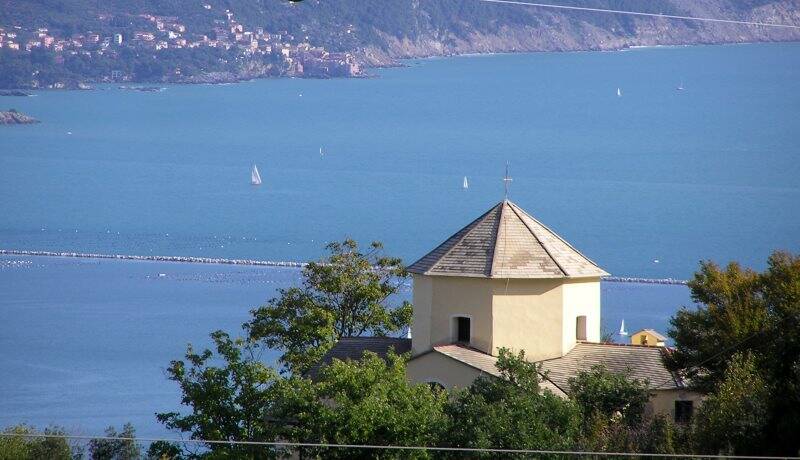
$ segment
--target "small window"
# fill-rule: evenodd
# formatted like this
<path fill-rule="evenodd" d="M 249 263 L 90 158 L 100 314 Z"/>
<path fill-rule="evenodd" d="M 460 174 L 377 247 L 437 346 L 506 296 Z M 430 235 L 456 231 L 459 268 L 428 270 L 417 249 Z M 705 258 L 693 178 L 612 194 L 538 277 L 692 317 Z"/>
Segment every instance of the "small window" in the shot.
<path fill-rule="evenodd" d="M 587 316 L 578 316 L 576 319 L 576 340 L 580 340 L 583 341 L 587 340 Z"/>
<path fill-rule="evenodd" d="M 686 423 L 690 422 L 693 414 L 693 401 L 675 401 L 675 410 L 674 419 L 676 423 Z"/>
<path fill-rule="evenodd" d="M 456 317 L 456 341 L 463 343 L 470 343 L 470 318 L 464 317 Z"/>

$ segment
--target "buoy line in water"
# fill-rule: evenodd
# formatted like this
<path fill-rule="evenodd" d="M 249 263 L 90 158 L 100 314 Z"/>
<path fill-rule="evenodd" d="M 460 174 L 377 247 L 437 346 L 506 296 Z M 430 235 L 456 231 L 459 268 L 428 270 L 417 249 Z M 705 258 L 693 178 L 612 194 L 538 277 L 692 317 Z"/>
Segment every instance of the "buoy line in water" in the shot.
<path fill-rule="evenodd" d="M 19 250 L 12 250 L 0 249 L 0 255 L 33 256 L 65 257 L 82 258 L 128 260 L 191 263 L 216 264 L 299 268 L 307 266 L 305 262 L 260 260 L 252 259 L 235 259 L 180 256 L 134 255 L 67 252 Z M 679 285 L 687 285 L 687 280 L 668 278 L 655 279 L 651 278 L 609 276 L 603 278 L 603 281 L 624 283 Z"/>

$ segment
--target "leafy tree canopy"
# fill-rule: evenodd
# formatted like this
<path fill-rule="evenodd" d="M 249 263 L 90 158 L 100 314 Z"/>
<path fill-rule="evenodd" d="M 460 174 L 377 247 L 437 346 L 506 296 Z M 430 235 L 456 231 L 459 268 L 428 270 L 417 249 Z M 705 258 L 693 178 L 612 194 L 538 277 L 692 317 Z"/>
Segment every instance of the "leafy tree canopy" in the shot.
<path fill-rule="evenodd" d="M 251 340 L 262 341 L 266 346 L 284 352 L 279 361 L 287 372 L 302 373 L 318 362 L 331 346 L 342 337 L 370 335 L 381 336 L 400 331 L 410 326 L 412 307 L 407 301 L 397 308 L 390 307 L 387 300 L 399 290 L 401 279 L 407 274 L 399 259 L 383 256 L 381 243 L 373 242 L 367 252 L 361 252 L 356 242 L 349 239 L 342 242 L 335 242 L 327 245 L 330 255 L 322 262 L 311 262 L 304 268 L 302 286 L 280 290 L 280 296 L 270 300 L 267 304 L 252 311 L 253 319 L 244 326 Z"/>
<path fill-rule="evenodd" d="M 760 445 L 763 453 L 796 455 L 800 449 L 800 439 L 794 435 L 800 431 L 800 257 L 784 252 L 775 252 L 768 259 L 767 269 L 762 273 L 742 268 L 734 262 L 723 269 L 711 262 L 702 262 L 700 270 L 689 284 L 694 300 L 702 304 L 697 310 L 682 309 L 672 319 L 669 334 L 675 342 L 675 351 L 667 360 L 668 367 L 689 377 L 692 385 L 720 400 L 719 407 L 732 407 L 730 401 L 739 401 L 743 404 L 756 404 L 751 400 L 720 393 L 733 388 L 728 382 L 729 368 L 735 365 L 741 368 L 734 372 L 745 372 L 770 384 L 770 391 L 752 393 L 767 399 L 768 410 L 763 413 L 765 427 L 758 442 L 750 440 L 750 445 Z M 731 358 L 738 352 L 751 357 L 744 360 Z"/>
<path fill-rule="evenodd" d="M 547 391 L 540 391 L 540 370 L 537 365 L 526 360 L 524 352 L 514 354 L 506 349 L 500 349 L 497 365 L 502 378 L 480 377 L 467 389 L 453 392 L 445 408 L 447 423 L 440 441 L 443 446 L 481 448 L 533 449 L 569 449 L 579 434 L 580 414 L 576 405 Z"/>
<path fill-rule="evenodd" d="M 285 435 L 298 442 L 319 442 L 323 443 L 413 446 L 435 445 L 444 420 L 443 409 L 447 394 L 426 385 L 409 383 L 406 376 L 406 357 L 390 352 L 386 360 L 371 352 L 365 352 L 361 360 L 344 362 L 337 360 L 321 369 L 313 381 L 292 376 L 283 382 L 282 391 L 272 414 L 275 418 L 293 421 Z M 422 451 L 392 451 L 349 449 L 326 449 L 312 448 L 303 450 L 303 455 L 318 456 L 324 458 L 427 458 L 430 453 Z"/>
<path fill-rule="evenodd" d="M 216 348 L 216 357 L 210 349 L 197 353 L 190 344 L 183 360 L 173 360 L 167 371 L 170 379 L 178 383 L 183 395 L 181 403 L 191 408 L 190 413 L 170 412 L 156 414 L 157 419 L 167 427 L 189 434 L 192 439 L 203 439 L 219 441 L 232 440 L 273 441 L 278 432 L 276 427 L 264 418 L 265 411 L 274 399 L 274 387 L 280 375 L 261 361 L 262 344 L 241 339 L 233 339 L 225 332 L 217 331 L 211 334 Z M 265 455 L 274 453 L 271 449 L 260 446 L 209 444 L 209 455 L 229 455 L 233 458 L 261 458 Z M 173 446 L 159 445 L 157 451 L 162 453 L 174 450 Z"/>
<path fill-rule="evenodd" d="M 33 427 L 26 425 L 17 425 L 3 430 L 3 434 L 10 434 L 15 436 L 0 436 L 0 460 L 36 460 L 40 459 L 65 460 L 70 460 L 74 457 L 71 447 L 65 438 L 40 438 L 26 436 L 39 433 Z M 56 427 L 44 429 L 43 434 L 50 435 L 64 435 L 63 429 Z"/>
<path fill-rule="evenodd" d="M 769 388 L 758 370 L 755 358 L 750 354 L 739 353 L 732 358 L 725 372 L 723 379 L 715 390 L 702 404 L 693 422 L 694 443 L 696 451 L 711 454 L 723 453 L 728 454 L 756 454 L 761 453 L 763 436 L 768 414 Z"/>
<path fill-rule="evenodd" d="M 598 417 L 608 420 L 618 418 L 624 421 L 626 425 L 633 426 L 641 422 L 645 407 L 649 399 L 649 383 L 630 378 L 629 374 L 623 374 L 611 372 L 603 365 L 595 365 L 588 371 L 582 371 L 575 377 L 569 379 L 569 397 L 579 405 L 585 421 L 590 421 Z"/>

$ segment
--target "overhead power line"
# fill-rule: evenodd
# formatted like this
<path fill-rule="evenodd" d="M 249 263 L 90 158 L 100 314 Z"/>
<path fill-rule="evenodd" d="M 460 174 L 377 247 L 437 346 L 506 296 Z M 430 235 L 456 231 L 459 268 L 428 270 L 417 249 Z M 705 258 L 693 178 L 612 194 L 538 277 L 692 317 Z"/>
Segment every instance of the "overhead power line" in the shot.
<path fill-rule="evenodd" d="M 520 5 L 535 7 L 601 13 L 651 17 L 667 19 L 731 24 L 780 28 L 800 29 L 800 25 L 758 22 L 727 19 L 711 18 L 652 13 L 598 8 L 584 7 L 542 3 L 535 3 L 512 0 L 477 0 L 486 3 Z"/>
<path fill-rule="evenodd" d="M 162 441 L 183 444 L 247 445 L 248 446 L 337 448 L 383 450 L 411 450 L 486 453 L 494 453 L 554 455 L 591 456 L 619 457 L 678 458 L 727 459 L 756 460 L 800 460 L 800 457 L 715 455 L 673 454 L 664 454 L 613 452 L 563 451 L 547 450 L 517 449 L 445 447 L 381 445 L 342 444 L 291 442 L 242 441 L 191 439 L 141 438 L 108 436 L 64 435 L 29 433 L 5 433 L 0 433 L 0 437 L 53 438 L 60 438 L 74 440 L 104 440 L 146 442 Z"/>

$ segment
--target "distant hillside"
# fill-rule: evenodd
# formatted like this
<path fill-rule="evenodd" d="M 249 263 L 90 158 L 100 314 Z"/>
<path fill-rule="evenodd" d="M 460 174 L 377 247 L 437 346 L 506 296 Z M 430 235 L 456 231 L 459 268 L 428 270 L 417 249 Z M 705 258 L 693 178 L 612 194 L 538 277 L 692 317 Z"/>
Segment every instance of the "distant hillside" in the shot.
<path fill-rule="evenodd" d="M 126 42 L 147 22 L 140 15 L 172 16 L 187 27 L 184 37 L 213 37 L 227 9 L 246 30 L 261 30 L 291 38 L 292 47 L 305 42 L 326 52 L 349 52 L 359 64 L 369 66 L 392 65 L 396 59 L 470 53 L 587 50 L 606 50 L 645 45 L 702 44 L 800 40 L 800 29 L 774 28 L 676 20 L 487 3 L 476 0 L 307 0 L 300 2 L 281 0 L 0 0 L 0 28 L 26 30 L 44 27 L 57 37 L 68 37 L 92 31 L 102 36 L 124 35 Z M 112 68 L 127 69 L 153 67 L 150 62 L 172 59 L 172 66 L 137 72 L 130 70 L 131 80 L 145 80 L 136 76 L 148 73 L 165 80 L 179 70 L 193 78 L 202 72 L 254 77 L 272 75 L 312 76 L 292 66 L 291 59 L 263 58 L 243 71 L 243 60 L 232 51 L 174 51 L 170 49 L 160 54 L 102 54 L 103 76 Z M 557 4 L 678 15 L 707 17 L 800 25 L 800 0 L 552 0 Z M 91 60 L 84 58 L 85 63 L 67 62 L 71 75 L 90 74 Z M 29 65 L 13 57 L 0 55 L 0 67 L 6 62 L 18 69 Z M 331 76 L 322 63 L 316 73 Z M 347 64 L 353 69 L 341 72 L 358 75 L 356 65 Z M 97 81 L 99 77 L 94 75 L 86 81 Z M 131 65 L 120 65 L 125 58 Z M 51 68 L 40 68 L 46 75 Z"/>
<path fill-rule="evenodd" d="M 0 0 L 0 25 L 33 24 L 69 31 L 98 30 L 102 25 L 96 18 L 103 13 L 153 14 L 179 17 L 190 27 L 205 31 L 212 27 L 214 12 L 230 8 L 244 25 L 272 30 L 284 30 L 296 36 L 308 36 L 310 43 L 341 51 L 364 49 L 369 53 L 399 57 L 481 52 L 595 49 L 606 49 L 635 45 L 709 43 L 756 41 L 784 41 L 800 39 L 799 30 L 702 23 L 483 3 L 476 0 L 307 0 L 297 3 L 277 0 Z M 558 0 L 553 3 L 612 9 L 796 24 L 800 25 L 800 0 Z M 211 5 L 212 10 L 204 9 L 203 4 Z"/>

